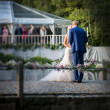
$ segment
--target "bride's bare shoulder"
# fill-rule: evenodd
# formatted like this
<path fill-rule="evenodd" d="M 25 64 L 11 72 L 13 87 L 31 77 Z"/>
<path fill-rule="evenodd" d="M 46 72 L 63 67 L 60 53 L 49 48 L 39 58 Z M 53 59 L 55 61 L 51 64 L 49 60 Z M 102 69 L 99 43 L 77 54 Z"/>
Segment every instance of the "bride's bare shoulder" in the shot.
<path fill-rule="evenodd" d="M 65 36 L 68 36 L 66 33 Z"/>
<path fill-rule="evenodd" d="M 65 38 L 69 37 L 67 36 L 69 35 L 65 34 Z"/>

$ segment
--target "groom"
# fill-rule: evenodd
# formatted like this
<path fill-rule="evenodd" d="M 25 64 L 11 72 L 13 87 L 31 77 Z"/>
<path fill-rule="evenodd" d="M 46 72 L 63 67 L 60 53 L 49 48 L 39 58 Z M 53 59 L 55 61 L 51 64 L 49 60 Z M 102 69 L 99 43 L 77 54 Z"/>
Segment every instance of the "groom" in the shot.
<path fill-rule="evenodd" d="M 86 49 L 85 45 L 88 41 L 88 39 L 85 31 L 84 30 L 84 29 L 77 27 L 79 26 L 79 22 L 77 21 L 73 21 L 73 28 L 69 30 L 69 42 L 71 46 L 71 51 L 73 54 L 73 58 L 74 66 L 77 66 L 77 64 L 84 64 L 84 53 L 86 53 Z M 83 72 L 79 72 L 78 74 L 78 70 L 74 70 L 75 82 L 81 83 L 83 78 Z"/>

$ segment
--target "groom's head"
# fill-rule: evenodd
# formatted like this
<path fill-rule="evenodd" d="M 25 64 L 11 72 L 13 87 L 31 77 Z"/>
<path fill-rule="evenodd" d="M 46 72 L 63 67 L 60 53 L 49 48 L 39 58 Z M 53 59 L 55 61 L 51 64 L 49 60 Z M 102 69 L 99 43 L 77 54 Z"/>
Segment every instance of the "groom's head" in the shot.
<path fill-rule="evenodd" d="M 72 25 L 73 23 L 73 27 L 78 26 L 79 26 L 79 22 L 77 21 L 73 21 Z"/>

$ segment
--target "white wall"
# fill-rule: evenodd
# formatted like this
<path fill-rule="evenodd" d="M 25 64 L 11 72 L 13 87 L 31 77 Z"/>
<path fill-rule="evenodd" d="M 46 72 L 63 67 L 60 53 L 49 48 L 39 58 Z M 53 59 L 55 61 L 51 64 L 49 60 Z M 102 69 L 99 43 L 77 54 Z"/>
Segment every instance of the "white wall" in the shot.
<path fill-rule="evenodd" d="M 31 57 L 29 58 L 36 56 L 40 56 L 49 58 L 54 60 L 57 59 L 58 59 L 64 56 L 65 48 L 62 49 L 52 50 L 44 48 L 38 48 L 33 51 L 31 50 L 28 50 L 24 52 L 21 50 L 17 50 L 17 51 L 13 49 L 6 49 L 8 50 L 1 49 L 0 52 L 2 52 L 6 54 L 13 54 L 17 56 L 20 56 L 25 59 L 28 57 Z M 107 60 L 105 61 L 110 61 L 110 47 L 91 47 L 88 51 L 87 49 L 87 53 L 85 55 L 85 59 L 91 60 L 96 59 L 98 61 Z"/>
<path fill-rule="evenodd" d="M 49 58 L 55 60 L 55 59 L 59 59 L 59 58 L 63 57 L 65 48 L 63 49 L 53 50 L 42 48 L 38 48 L 33 51 L 32 50 L 28 50 L 24 52 L 22 50 L 8 49 L 7 50 L 1 49 L 0 52 L 3 52 L 5 54 L 14 54 L 15 56 L 19 56 L 25 59 L 28 58 L 30 58 L 36 56 L 40 56 Z"/>

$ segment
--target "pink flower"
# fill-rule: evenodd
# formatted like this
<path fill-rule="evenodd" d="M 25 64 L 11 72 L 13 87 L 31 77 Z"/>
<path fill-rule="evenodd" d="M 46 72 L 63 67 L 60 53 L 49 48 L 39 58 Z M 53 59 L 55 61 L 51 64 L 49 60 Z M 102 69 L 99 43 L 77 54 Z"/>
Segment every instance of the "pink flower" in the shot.
<path fill-rule="evenodd" d="M 34 62 L 32 65 L 34 69 L 37 69 L 37 66 Z"/>
<path fill-rule="evenodd" d="M 54 65 L 55 68 L 57 65 Z"/>
<path fill-rule="evenodd" d="M 77 70 L 80 71 L 82 69 L 80 68 Z"/>
<path fill-rule="evenodd" d="M 57 70 L 60 71 L 60 69 L 64 67 L 63 65 L 59 65 L 57 68 L 57 66 L 53 66 L 56 67 Z"/>
<path fill-rule="evenodd" d="M 1 60 L 0 61 L 0 66 L 2 66 L 2 64 L 3 64 Z"/>
<path fill-rule="evenodd" d="M 97 61 L 95 59 L 90 62 L 93 63 Z"/>
<path fill-rule="evenodd" d="M 60 71 L 60 68 L 58 67 L 55 68 L 59 71 Z"/>
<path fill-rule="evenodd" d="M 91 64 L 91 62 L 90 62 L 86 64 L 85 67 L 89 67 Z"/>
<path fill-rule="evenodd" d="M 110 72 L 110 69 L 108 69 L 107 72 Z"/>
<path fill-rule="evenodd" d="M 58 59 L 53 60 L 56 62 Z"/>
<path fill-rule="evenodd" d="M 63 68 L 65 66 L 61 65 L 60 64 L 59 68 Z"/>
<path fill-rule="evenodd" d="M 80 66 L 81 68 L 81 64 L 77 64 L 78 69 Z"/>

